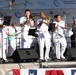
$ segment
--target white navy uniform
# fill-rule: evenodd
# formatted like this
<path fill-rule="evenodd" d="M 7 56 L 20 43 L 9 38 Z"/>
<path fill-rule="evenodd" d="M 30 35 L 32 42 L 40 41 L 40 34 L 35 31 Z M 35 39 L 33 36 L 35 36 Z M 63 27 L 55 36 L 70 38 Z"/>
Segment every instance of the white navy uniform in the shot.
<path fill-rule="evenodd" d="M 65 58 L 64 55 L 64 53 L 66 49 L 67 44 L 64 33 L 65 22 L 61 20 L 60 22 L 54 21 L 55 25 L 56 28 L 57 24 L 59 26 L 55 31 L 53 34 L 53 38 L 55 45 L 56 53 L 56 57 L 57 59 L 64 58 Z"/>
<path fill-rule="evenodd" d="M 0 58 L 2 58 L 2 39 L 3 41 L 2 36 L 2 28 L 0 28 L 0 41 L 1 39 L 0 46 Z M 4 24 L 3 23 L 3 22 L 4 21 L 0 20 L 0 25 Z M 0 18 L 1 19 L 3 18 Z"/>
<path fill-rule="evenodd" d="M 29 35 L 28 34 L 30 28 L 30 24 L 28 23 L 27 23 L 22 27 L 21 32 L 21 36 L 22 44 L 21 42 L 22 48 L 30 48 L 33 41 L 33 36 Z M 25 22 L 26 21 L 26 17 L 21 17 L 20 20 L 20 24 Z"/>
<path fill-rule="evenodd" d="M 8 42 L 8 57 L 12 56 L 13 53 L 16 49 L 16 37 L 14 36 L 10 36 L 10 37 L 9 39 L 7 34 Z M 8 32 L 10 35 L 14 34 L 12 35 L 16 34 L 16 32 L 14 28 L 12 27 L 10 27 L 8 31 Z"/>
<path fill-rule="evenodd" d="M 0 41 L 1 39 L 0 46 L 0 58 L 2 58 L 2 28 L 0 28 Z"/>
<path fill-rule="evenodd" d="M 3 58 L 3 60 L 7 60 L 6 57 L 6 55 L 4 43 L 4 37 L 6 34 L 6 28 L 0 28 L 0 42 L 1 40 L 0 45 L 0 58 Z M 3 22 L 3 19 L 2 21 L 0 17 L 0 25 L 3 25 L 4 20 Z"/>
<path fill-rule="evenodd" d="M 39 32 L 38 37 L 39 46 L 40 54 L 40 59 L 44 60 L 45 59 L 49 59 L 49 55 L 51 43 L 51 39 L 49 38 L 51 38 L 50 34 L 48 30 L 48 25 L 46 23 L 48 22 L 45 20 L 44 19 L 42 25 L 38 28 Z M 45 55 L 44 57 L 44 54 L 44 44 L 46 48 Z M 37 22 L 38 25 L 42 19 L 38 19 Z"/>

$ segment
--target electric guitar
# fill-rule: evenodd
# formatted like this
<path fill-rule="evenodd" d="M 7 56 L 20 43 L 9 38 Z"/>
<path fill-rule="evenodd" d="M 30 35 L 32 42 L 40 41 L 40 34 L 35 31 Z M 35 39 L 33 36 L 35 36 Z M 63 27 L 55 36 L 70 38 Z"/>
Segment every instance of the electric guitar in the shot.
<path fill-rule="evenodd" d="M 16 33 L 15 31 L 15 33 L 8 35 L 7 38 L 9 41 L 12 41 L 16 35 L 17 36 L 22 32 Z"/>

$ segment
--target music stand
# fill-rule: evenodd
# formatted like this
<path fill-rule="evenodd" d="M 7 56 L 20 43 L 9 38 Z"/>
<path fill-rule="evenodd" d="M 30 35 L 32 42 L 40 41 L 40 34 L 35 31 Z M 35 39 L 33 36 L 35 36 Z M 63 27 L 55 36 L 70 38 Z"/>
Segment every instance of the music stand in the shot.
<path fill-rule="evenodd" d="M 56 57 L 55 54 L 54 48 L 55 50 L 53 38 L 53 33 L 55 30 L 55 23 L 50 23 L 48 31 L 52 32 L 51 33 L 51 38 L 52 36 L 51 41 L 52 42 L 51 49 L 51 57 L 54 59 Z"/>
<path fill-rule="evenodd" d="M 37 28 L 35 27 L 31 27 L 29 30 L 28 36 L 29 35 L 30 35 L 34 36 L 37 41 L 38 34 L 37 36 L 36 32 Z M 35 50 L 37 47 L 37 42 L 34 42 Z"/>
<path fill-rule="evenodd" d="M 48 31 L 54 32 L 55 30 L 55 23 L 50 23 Z"/>
<path fill-rule="evenodd" d="M 36 37 L 36 33 L 34 32 L 36 32 L 36 28 L 30 28 L 29 31 L 28 35 L 31 35 Z"/>
<path fill-rule="evenodd" d="M 11 17 L 12 16 L 4 16 L 4 20 L 3 25 L 10 25 Z"/>

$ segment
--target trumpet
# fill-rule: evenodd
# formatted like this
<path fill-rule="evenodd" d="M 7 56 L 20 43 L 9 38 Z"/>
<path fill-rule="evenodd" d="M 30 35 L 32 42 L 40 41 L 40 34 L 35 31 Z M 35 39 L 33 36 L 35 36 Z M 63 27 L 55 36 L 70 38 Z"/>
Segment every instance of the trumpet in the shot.
<path fill-rule="evenodd" d="M 36 18 L 32 15 L 30 15 L 29 18 L 30 20 L 34 20 Z"/>
<path fill-rule="evenodd" d="M 50 20 L 51 20 L 51 17 L 50 16 L 46 16 L 47 19 Z"/>
<path fill-rule="evenodd" d="M 49 16 L 45 16 L 45 18 L 43 19 L 47 20 L 51 20 L 51 17 Z"/>

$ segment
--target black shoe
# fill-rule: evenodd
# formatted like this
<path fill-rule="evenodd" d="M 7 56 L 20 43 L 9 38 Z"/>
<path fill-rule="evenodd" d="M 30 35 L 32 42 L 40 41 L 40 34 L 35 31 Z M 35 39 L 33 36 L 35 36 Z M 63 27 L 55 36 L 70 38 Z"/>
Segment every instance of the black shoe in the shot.
<path fill-rule="evenodd" d="M 57 57 L 55 60 L 56 62 L 61 61 L 61 59 L 57 59 Z"/>
<path fill-rule="evenodd" d="M 66 61 L 68 59 L 64 58 L 61 58 L 61 61 Z"/>

